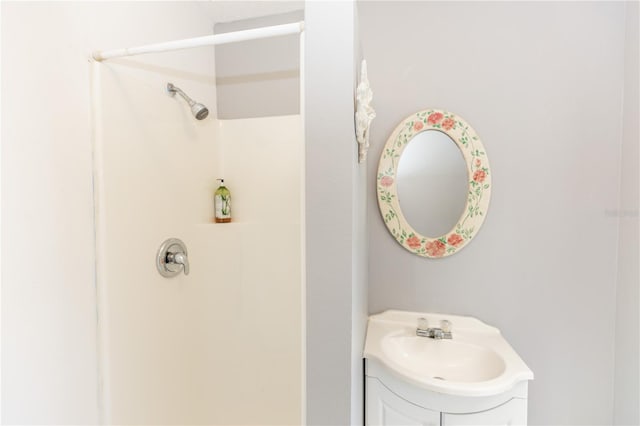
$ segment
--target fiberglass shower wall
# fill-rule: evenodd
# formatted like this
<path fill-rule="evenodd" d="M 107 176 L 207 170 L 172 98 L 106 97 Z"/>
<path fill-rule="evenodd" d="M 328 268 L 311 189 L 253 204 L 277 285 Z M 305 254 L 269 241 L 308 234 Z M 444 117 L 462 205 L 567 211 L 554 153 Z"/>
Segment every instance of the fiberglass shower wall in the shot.
<path fill-rule="evenodd" d="M 302 119 L 297 116 L 217 121 L 213 56 L 206 48 L 164 54 L 161 65 L 150 64 L 133 57 L 93 64 L 96 153 L 95 157 L 100 360 L 104 422 L 116 424 L 298 424 L 302 417 L 301 208 Z M 172 236 L 186 242 L 191 274 L 164 279 L 156 270 L 155 257 L 161 243 Z M 213 192 L 222 176 L 232 192 L 233 223 L 213 224 Z M 207 119 L 196 121 L 181 98 L 168 96 L 164 88 L 169 80 L 212 110 Z M 187 72 L 174 69 L 172 64 L 194 63 L 194 68 Z"/>

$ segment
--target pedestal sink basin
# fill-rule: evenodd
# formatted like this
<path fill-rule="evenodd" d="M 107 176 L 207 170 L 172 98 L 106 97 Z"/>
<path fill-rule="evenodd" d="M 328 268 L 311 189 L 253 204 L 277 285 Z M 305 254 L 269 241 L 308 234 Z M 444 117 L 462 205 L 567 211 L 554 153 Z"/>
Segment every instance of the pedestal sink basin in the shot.
<path fill-rule="evenodd" d="M 505 370 L 505 362 L 497 353 L 492 350 L 477 345 L 449 340 L 436 340 L 422 337 L 401 335 L 391 335 L 385 337 L 382 343 L 382 349 L 385 355 L 396 363 L 404 365 L 408 369 L 423 377 L 431 377 L 438 380 L 444 380 L 458 382 L 480 382 L 490 380 L 500 376 Z"/>
<path fill-rule="evenodd" d="M 370 316 L 364 354 L 365 358 L 377 361 L 393 374 L 412 384 L 425 389 L 447 394 L 465 396 L 485 396 L 494 395 L 507 391 L 520 381 L 533 379 L 533 374 L 502 336 L 498 329 L 485 324 L 475 318 L 451 315 L 392 311 L 387 311 L 381 314 Z M 425 318 L 431 326 L 437 327 L 443 319 L 452 323 L 452 339 L 438 339 L 416 336 L 416 330 L 419 318 Z"/>

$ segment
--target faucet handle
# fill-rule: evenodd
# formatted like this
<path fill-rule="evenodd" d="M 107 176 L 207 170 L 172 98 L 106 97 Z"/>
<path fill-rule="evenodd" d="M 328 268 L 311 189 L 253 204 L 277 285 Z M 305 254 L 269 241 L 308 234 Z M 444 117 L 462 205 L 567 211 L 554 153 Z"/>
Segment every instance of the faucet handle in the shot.
<path fill-rule="evenodd" d="M 187 253 L 179 252 L 173 255 L 173 261 L 174 263 L 183 265 L 183 270 L 185 275 L 189 275 L 189 265 L 188 258 L 186 254 Z"/>
<path fill-rule="evenodd" d="M 449 320 L 441 320 L 440 325 L 440 327 L 444 333 L 450 333 L 451 331 L 452 324 L 451 323 Z"/>
<path fill-rule="evenodd" d="M 186 245 L 180 240 L 175 238 L 171 238 L 164 241 L 159 248 L 156 258 L 156 266 L 160 274 L 164 277 L 172 277 L 182 272 L 186 275 L 188 275 L 190 270 Z"/>
<path fill-rule="evenodd" d="M 421 330 L 427 330 L 429 327 L 427 319 L 423 317 L 417 319 L 417 328 Z"/>

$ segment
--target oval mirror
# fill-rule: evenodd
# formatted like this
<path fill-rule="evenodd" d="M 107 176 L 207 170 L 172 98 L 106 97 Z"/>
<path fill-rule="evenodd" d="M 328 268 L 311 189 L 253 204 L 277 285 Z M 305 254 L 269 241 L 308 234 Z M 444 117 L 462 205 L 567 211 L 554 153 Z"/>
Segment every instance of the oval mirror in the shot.
<path fill-rule="evenodd" d="M 420 256 L 435 258 L 451 255 L 464 247 L 477 233 L 484 220 L 490 199 L 491 179 L 488 159 L 481 141 L 473 129 L 460 117 L 446 111 L 431 109 L 418 112 L 408 117 L 399 124 L 387 141 L 380 160 L 377 178 L 378 202 L 384 222 L 391 233 L 404 248 Z"/>

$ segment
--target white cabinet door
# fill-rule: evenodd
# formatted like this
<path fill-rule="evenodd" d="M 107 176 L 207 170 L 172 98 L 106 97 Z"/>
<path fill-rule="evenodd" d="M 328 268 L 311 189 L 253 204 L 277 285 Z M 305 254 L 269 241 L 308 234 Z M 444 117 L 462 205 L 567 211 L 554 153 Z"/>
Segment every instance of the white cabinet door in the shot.
<path fill-rule="evenodd" d="M 491 410 L 476 413 L 460 414 L 442 413 L 443 420 L 442 425 L 447 426 L 520 426 L 527 424 L 527 400 L 523 399 L 515 398 Z"/>
<path fill-rule="evenodd" d="M 367 377 L 366 382 L 366 426 L 440 426 L 441 417 L 439 412 L 426 409 L 413 404 L 399 397 L 388 389 L 376 379 Z"/>

